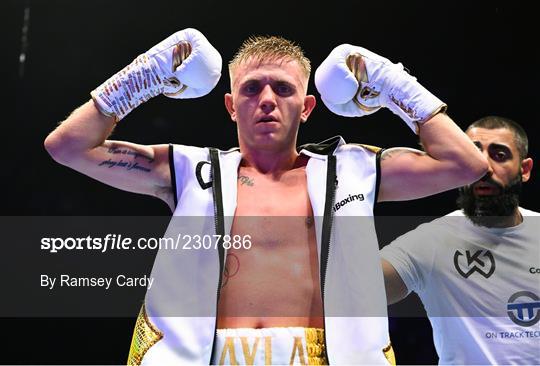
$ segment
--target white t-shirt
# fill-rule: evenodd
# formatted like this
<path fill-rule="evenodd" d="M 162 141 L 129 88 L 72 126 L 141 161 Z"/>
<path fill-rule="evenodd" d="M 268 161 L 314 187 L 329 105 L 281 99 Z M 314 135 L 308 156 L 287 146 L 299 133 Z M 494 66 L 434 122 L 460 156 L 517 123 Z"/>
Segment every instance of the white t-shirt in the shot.
<path fill-rule="evenodd" d="M 520 208 L 524 219 L 521 224 L 508 228 L 488 228 L 476 226 L 459 211 L 425 224 L 400 237 L 382 249 L 381 256 L 393 265 L 410 292 L 415 291 L 419 296 L 431 321 L 435 346 L 442 364 L 540 364 L 540 214 Z"/>

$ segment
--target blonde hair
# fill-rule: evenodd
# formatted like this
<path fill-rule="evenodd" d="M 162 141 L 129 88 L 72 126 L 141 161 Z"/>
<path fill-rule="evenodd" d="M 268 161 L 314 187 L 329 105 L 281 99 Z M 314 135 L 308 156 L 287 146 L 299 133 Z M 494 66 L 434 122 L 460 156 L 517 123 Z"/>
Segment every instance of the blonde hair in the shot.
<path fill-rule="evenodd" d="M 293 42 L 278 36 L 252 36 L 245 40 L 237 52 L 229 63 L 229 71 L 232 80 L 233 71 L 238 65 L 251 59 L 261 62 L 267 60 L 271 60 L 290 59 L 298 62 L 306 78 L 309 79 L 311 68 L 310 60 L 304 54 L 303 50 Z"/>

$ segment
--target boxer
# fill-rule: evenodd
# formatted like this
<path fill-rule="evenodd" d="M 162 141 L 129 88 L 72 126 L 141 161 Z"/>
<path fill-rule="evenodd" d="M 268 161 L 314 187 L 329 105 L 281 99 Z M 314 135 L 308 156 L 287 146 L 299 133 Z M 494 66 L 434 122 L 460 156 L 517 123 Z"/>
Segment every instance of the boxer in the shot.
<path fill-rule="evenodd" d="M 231 91 L 225 95 L 225 107 L 237 128 L 239 148 L 226 151 L 182 145 L 141 145 L 107 139 L 116 123 L 145 101 L 160 94 L 179 99 L 204 96 L 218 83 L 222 58 L 201 33 L 188 28 L 173 35 L 145 53 L 92 92 L 92 100 L 78 109 L 47 137 L 44 145 L 55 160 L 105 183 L 129 191 L 153 195 L 165 201 L 179 220 L 169 226 L 169 235 L 184 228 L 189 217 L 198 217 L 201 234 L 220 237 L 216 250 L 159 251 L 151 274 L 155 281 L 138 318 L 128 363 L 138 365 L 163 364 L 387 364 L 393 361 L 386 320 L 386 302 L 375 234 L 370 225 L 368 231 L 340 220 L 356 216 L 372 217 L 375 201 L 404 200 L 423 197 L 472 182 L 485 174 L 487 165 L 481 153 L 444 112 L 446 105 L 423 87 L 399 65 L 361 48 L 349 45 L 338 46 L 319 67 L 314 81 L 327 108 L 344 116 L 361 116 L 386 107 L 401 117 L 419 135 L 427 153 L 407 148 L 382 149 L 345 143 L 341 137 L 297 147 L 297 135 L 300 123 L 306 123 L 315 107 L 316 97 L 307 93 L 311 66 L 300 47 L 282 37 L 253 37 L 245 41 L 229 65 Z M 233 238 L 251 238 L 251 249 L 234 248 Z M 126 150 L 120 165 L 114 149 Z M 359 238 L 359 245 L 348 245 Z"/>

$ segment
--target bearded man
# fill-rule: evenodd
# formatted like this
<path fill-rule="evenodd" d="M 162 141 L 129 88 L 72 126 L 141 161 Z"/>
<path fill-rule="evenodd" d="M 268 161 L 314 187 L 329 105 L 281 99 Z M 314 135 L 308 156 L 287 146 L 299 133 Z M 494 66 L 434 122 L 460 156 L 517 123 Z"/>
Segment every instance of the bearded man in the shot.
<path fill-rule="evenodd" d="M 488 160 L 489 170 L 483 178 L 472 184 L 461 188 L 457 202 L 461 209 L 417 228 L 397 239 L 382 249 L 381 253 L 388 303 L 392 304 L 404 298 L 412 291 L 417 293 L 423 304 L 432 326 L 435 347 L 441 364 L 540 364 L 540 250 L 538 213 L 519 207 L 521 185 L 530 179 L 533 162 L 528 156 L 528 138 L 522 127 L 510 119 L 489 115 L 468 126 L 466 133 Z"/>

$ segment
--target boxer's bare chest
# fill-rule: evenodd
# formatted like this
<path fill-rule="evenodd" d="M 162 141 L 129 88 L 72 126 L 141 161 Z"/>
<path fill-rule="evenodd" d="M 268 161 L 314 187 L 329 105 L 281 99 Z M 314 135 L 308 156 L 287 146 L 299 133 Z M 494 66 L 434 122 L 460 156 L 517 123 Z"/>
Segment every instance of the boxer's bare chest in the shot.
<path fill-rule="evenodd" d="M 305 166 L 289 170 L 278 177 L 266 176 L 248 168 L 239 168 L 237 206 L 231 231 L 232 235 L 250 236 L 252 245 L 250 249 L 228 250 L 219 307 L 220 327 L 316 326 L 320 324 L 317 319 L 322 311 L 319 281 L 318 258 L 313 215 L 308 193 Z"/>

